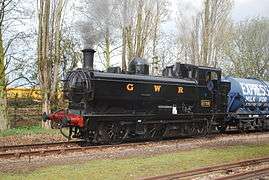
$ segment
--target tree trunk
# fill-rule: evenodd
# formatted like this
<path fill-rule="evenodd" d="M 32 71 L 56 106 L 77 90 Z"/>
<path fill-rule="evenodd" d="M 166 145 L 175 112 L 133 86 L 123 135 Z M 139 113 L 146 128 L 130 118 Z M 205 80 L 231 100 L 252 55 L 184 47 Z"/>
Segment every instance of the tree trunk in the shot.
<path fill-rule="evenodd" d="M 135 46 L 136 50 L 135 51 L 135 56 L 137 57 L 141 57 L 140 54 L 141 54 L 140 50 L 141 52 L 142 40 L 142 24 L 143 16 L 142 18 L 143 5 L 143 1 L 141 0 L 139 0 L 138 8 L 137 12 L 136 29 L 136 34 L 135 38 L 136 36 Z"/>
<path fill-rule="evenodd" d="M 124 26 L 122 29 L 122 69 L 125 73 L 127 71 L 126 62 L 126 30 Z"/>
<path fill-rule="evenodd" d="M 8 120 L 7 113 L 7 104 L 6 95 L 5 88 L 2 86 L 0 86 L 0 131 L 8 129 L 10 124 Z"/>
<path fill-rule="evenodd" d="M 152 75 L 156 75 L 157 72 L 155 71 L 158 71 L 158 58 L 156 54 L 157 54 L 156 51 L 157 42 L 159 26 L 160 16 L 160 12 L 159 1 L 157 1 L 156 8 L 157 13 L 156 14 L 154 27 L 153 42 L 152 59 Z"/>
<path fill-rule="evenodd" d="M 54 53 L 53 70 L 53 75 L 51 86 L 51 91 L 49 100 L 50 99 L 54 99 L 55 101 L 57 100 L 56 96 L 57 91 L 57 87 L 59 80 L 59 72 L 61 60 L 62 51 L 61 48 L 61 38 L 62 36 L 61 31 L 61 27 L 62 21 L 61 23 L 62 17 L 62 13 L 64 5 L 64 4 L 63 0 L 58 0 L 56 11 L 56 12 L 53 13 L 54 17 L 52 18 L 55 20 L 53 25 L 52 23 L 52 28 L 55 30 L 51 33 L 54 34 L 55 34 L 55 43 L 51 45 L 54 46 L 54 50 L 53 55 Z"/>
<path fill-rule="evenodd" d="M 129 64 L 129 63 L 132 59 L 134 56 L 133 44 L 132 33 L 132 28 L 130 24 L 127 28 L 126 26 L 126 38 L 128 51 L 127 55 L 128 59 L 126 60 L 128 60 L 127 64 Z"/>
<path fill-rule="evenodd" d="M 210 21 L 209 17 L 210 15 L 210 11 L 209 13 L 210 9 L 209 7 L 210 5 L 210 0 L 206 0 L 205 3 L 204 17 L 203 24 L 204 22 L 203 27 L 203 40 L 202 47 L 203 45 L 202 52 L 202 65 L 207 66 L 208 64 L 208 57 L 209 41 L 209 36 L 210 24 L 209 20 Z"/>
<path fill-rule="evenodd" d="M 41 0 L 39 6 L 38 10 L 39 14 L 38 18 L 39 22 L 38 31 L 38 49 L 37 47 L 38 55 L 37 63 L 38 65 L 38 73 L 41 91 L 42 91 L 42 112 L 47 114 L 51 113 L 51 103 L 57 103 L 57 89 L 59 81 L 59 72 L 62 52 L 61 48 L 61 44 L 62 32 L 61 34 L 62 26 L 62 18 L 63 10 L 65 6 L 65 0 L 59 0 L 51 2 L 50 0 Z M 51 123 L 47 121 L 45 124 L 43 121 L 42 126 L 49 129 Z M 50 3 L 54 3 L 52 5 L 52 9 Z"/>
<path fill-rule="evenodd" d="M 3 41 L 2 36 L 2 32 L 0 28 L 0 131 L 4 130 L 9 128 L 9 124 L 10 124 L 7 117 L 7 108 L 6 91 L 5 73 L 5 69 L 4 52 Z"/>
<path fill-rule="evenodd" d="M 42 105 L 42 112 L 44 112 L 48 114 L 51 113 L 51 108 L 50 104 L 49 95 L 48 93 L 45 93 L 43 98 Z M 50 128 L 51 127 L 50 125 L 50 121 L 43 122 L 42 120 L 42 127 L 46 128 Z"/>
<path fill-rule="evenodd" d="M 38 58 L 39 80 L 43 98 L 42 101 L 42 112 L 47 114 L 50 113 L 50 101 L 49 97 L 50 87 L 50 83 L 51 63 L 49 63 L 49 54 L 48 56 L 49 48 L 49 27 L 50 7 L 50 0 L 42 0 L 40 1 L 39 14 L 39 20 L 38 41 L 38 49 L 37 47 L 38 53 Z M 46 122 L 42 122 L 42 127 L 49 128 L 49 123 L 48 121 Z"/>
<path fill-rule="evenodd" d="M 106 28 L 105 39 L 105 48 L 104 52 L 105 62 L 105 67 L 106 69 L 110 67 L 111 66 L 110 63 L 110 33 L 108 27 Z"/>

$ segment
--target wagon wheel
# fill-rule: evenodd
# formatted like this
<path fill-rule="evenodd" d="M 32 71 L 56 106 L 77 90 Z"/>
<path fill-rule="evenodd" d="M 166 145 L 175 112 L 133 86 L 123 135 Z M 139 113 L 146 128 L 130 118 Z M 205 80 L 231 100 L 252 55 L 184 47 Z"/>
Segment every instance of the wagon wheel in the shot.
<path fill-rule="evenodd" d="M 245 124 L 246 123 L 240 122 L 237 124 L 237 128 L 240 132 L 241 133 L 246 133 L 248 129 L 247 128 Z"/>
<path fill-rule="evenodd" d="M 227 125 L 223 125 L 225 124 L 217 126 L 217 130 L 221 133 L 224 133 L 226 131 L 227 127 Z"/>

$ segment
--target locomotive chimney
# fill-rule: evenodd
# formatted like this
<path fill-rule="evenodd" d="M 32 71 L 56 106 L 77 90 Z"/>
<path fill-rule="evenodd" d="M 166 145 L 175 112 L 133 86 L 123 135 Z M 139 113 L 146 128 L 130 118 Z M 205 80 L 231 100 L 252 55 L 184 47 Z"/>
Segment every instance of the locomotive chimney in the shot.
<path fill-rule="evenodd" d="M 83 54 L 83 68 L 91 70 L 93 70 L 94 52 L 95 53 L 96 51 L 92 49 L 84 49 L 82 50 Z"/>

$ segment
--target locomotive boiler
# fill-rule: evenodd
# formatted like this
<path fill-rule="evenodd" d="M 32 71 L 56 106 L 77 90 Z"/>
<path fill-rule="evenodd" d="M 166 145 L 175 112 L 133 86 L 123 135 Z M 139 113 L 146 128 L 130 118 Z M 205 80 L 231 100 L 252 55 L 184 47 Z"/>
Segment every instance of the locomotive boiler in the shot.
<path fill-rule="evenodd" d="M 64 82 L 64 96 L 69 102 L 69 106 L 67 110 L 55 112 L 49 115 L 44 118 L 60 124 L 61 129 L 65 127 L 69 127 L 69 134 L 62 133 L 69 138 L 81 138 L 93 143 L 110 143 L 119 142 L 131 139 L 159 139 L 164 137 L 179 136 L 202 136 L 206 134 L 215 127 L 221 129 L 226 128 L 223 119 L 225 120 L 228 101 L 227 96 L 230 89 L 230 82 L 221 79 L 221 69 L 177 63 L 164 69 L 162 76 L 153 76 L 149 75 L 149 66 L 145 59 L 139 58 L 134 58 L 129 64 L 127 72 L 123 72 L 119 67 L 111 67 L 105 72 L 98 71 L 93 69 L 94 57 L 94 49 L 83 49 L 83 67 L 69 72 Z"/>

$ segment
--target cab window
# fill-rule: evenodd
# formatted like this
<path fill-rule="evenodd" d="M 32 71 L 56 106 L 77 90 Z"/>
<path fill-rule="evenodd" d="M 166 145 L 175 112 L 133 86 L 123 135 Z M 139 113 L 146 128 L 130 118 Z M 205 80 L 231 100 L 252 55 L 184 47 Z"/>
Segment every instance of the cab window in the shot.
<path fill-rule="evenodd" d="M 211 72 L 211 80 L 218 80 L 219 79 L 218 76 L 217 72 L 213 72 L 215 71 Z"/>

